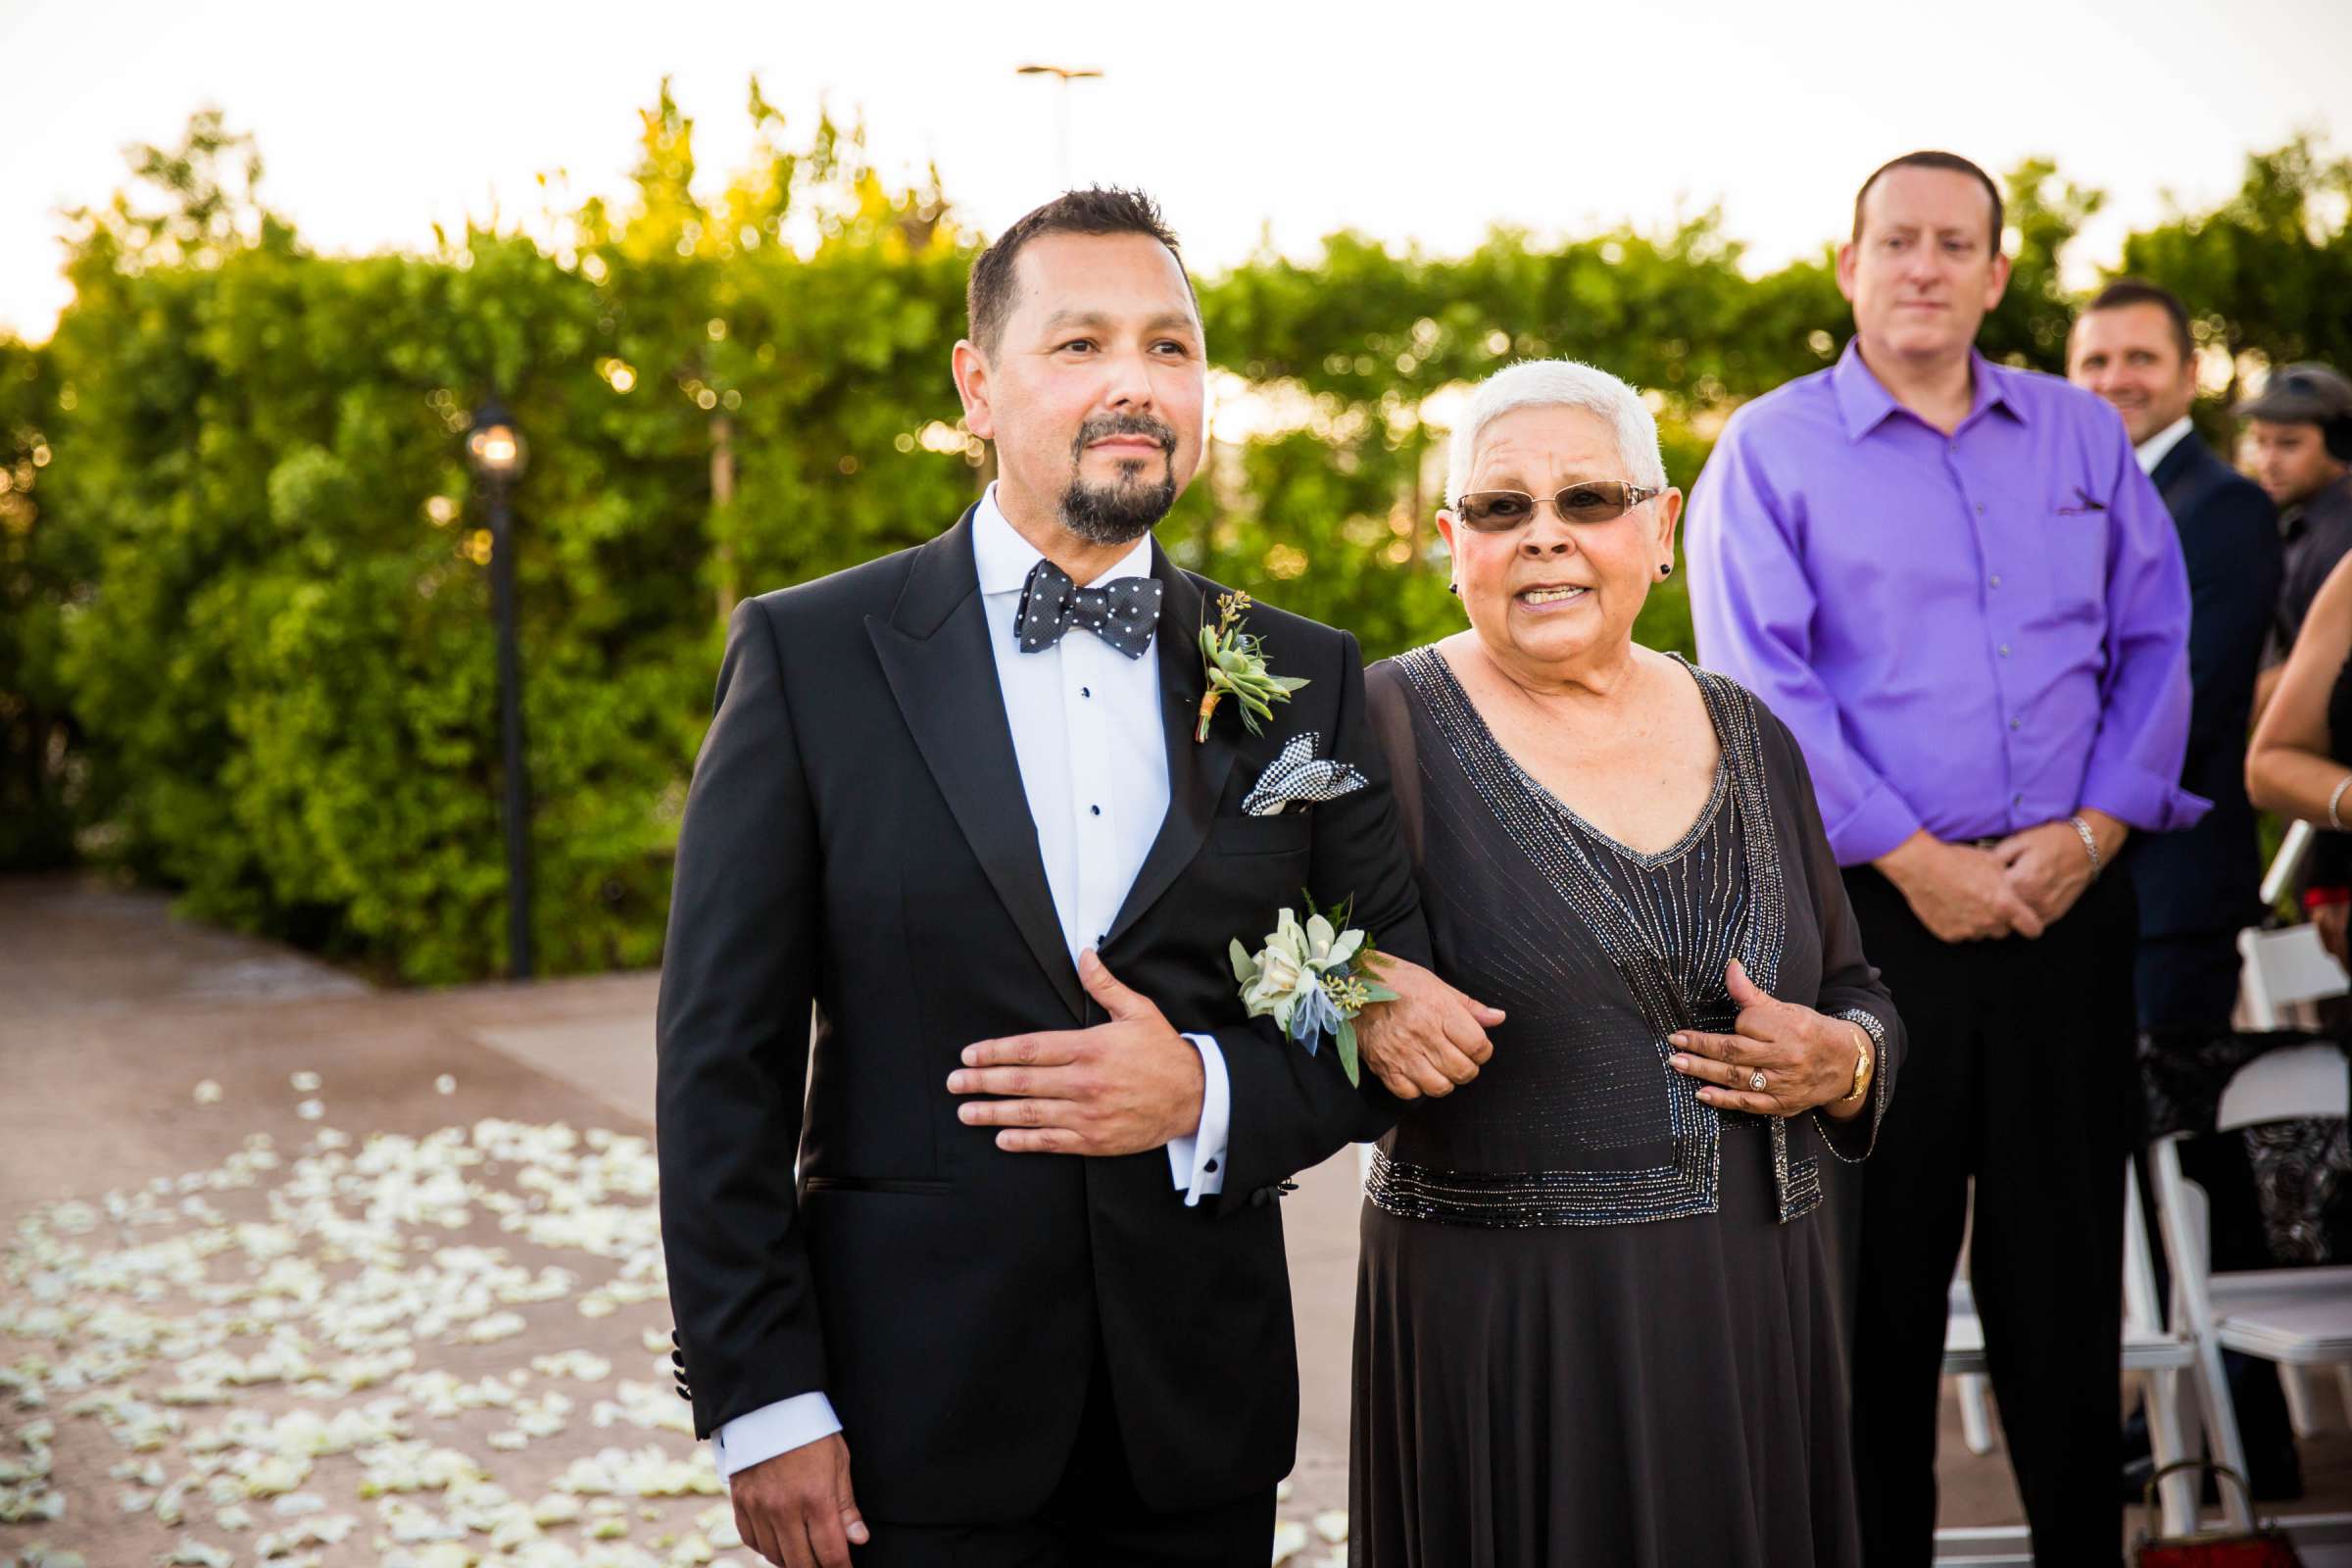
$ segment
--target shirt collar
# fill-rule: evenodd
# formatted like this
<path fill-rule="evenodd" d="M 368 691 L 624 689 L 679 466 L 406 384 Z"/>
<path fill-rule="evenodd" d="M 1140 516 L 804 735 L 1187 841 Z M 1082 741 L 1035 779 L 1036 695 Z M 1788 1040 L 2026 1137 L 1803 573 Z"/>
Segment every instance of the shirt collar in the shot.
<path fill-rule="evenodd" d="M 976 508 L 973 525 L 973 546 L 980 592 L 989 595 L 1021 591 L 1042 553 L 1016 530 L 1003 513 L 997 500 L 997 485 L 992 480 Z M 1125 576 L 1148 576 L 1152 574 L 1151 536 L 1146 533 L 1127 554 L 1089 586 L 1098 585 Z"/>
<path fill-rule="evenodd" d="M 2135 447 L 2135 455 L 2143 472 L 2152 474 L 2155 469 L 2192 428 L 2192 419 L 2185 415 Z"/>
<path fill-rule="evenodd" d="M 1848 442 L 1859 442 L 1901 406 L 1862 361 L 1858 334 L 1850 340 L 1831 373 L 1834 393 Z M 1973 400 L 1971 412 L 1961 423 L 1963 429 L 1991 408 L 1998 407 L 2020 422 L 2028 422 L 2024 401 L 2016 395 L 2007 372 L 1972 347 L 1971 354 Z"/>

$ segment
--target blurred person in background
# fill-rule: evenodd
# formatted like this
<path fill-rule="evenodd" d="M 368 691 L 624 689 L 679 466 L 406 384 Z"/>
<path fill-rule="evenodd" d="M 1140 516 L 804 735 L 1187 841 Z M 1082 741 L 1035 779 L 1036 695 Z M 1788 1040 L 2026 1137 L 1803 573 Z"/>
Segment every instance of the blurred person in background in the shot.
<path fill-rule="evenodd" d="M 2352 382 L 2325 364 L 2301 363 L 2274 371 L 2260 394 L 2238 404 L 2232 412 L 2245 422 L 2240 461 L 2277 507 L 2284 554 L 2283 575 L 2264 672 L 2258 687 L 2256 713 L 2266 705 L 2320 587 L 2352 547 Z"/>
<path fill-rule="evenodd" d="M 2230 1027 L 2239 982 L 2238 931 L 2260 921 L 2260 848 L 2243 779 L 2253 693 L 2279 590 L 2282 555 L 2274 507 L 2262 489 L 2216 457 L 2190 425 L 2197 371 L 2188 310 L 2171 291 L 2129 277 L 2105 286 L 2077 319 L 2069 338 L 2069 379 L 2115 406 L 2180 535 L 2190 586 L 2189 664 L 2193 699 L 2181 786 L 2215 805 L 2191 829 L 2147 837 L 2127 859 L 2140 912 L 2135 996 L 2149 1050 L 2194 1050 Z M 2182 1146 L 2182 1164 L 2211 1197 L 2215 1265 L 2224 1268 L 2268 1267 L 2269 1257 L 2242 1137 L 2199 1137 Z M 2229 1373 L 2255 1494 L 2267 1499 L 2300 1494 L 2293 1436 L 2275 1367 L 2230 1351 Z M 2152 1464 L 2144 1423 L 2136 1416 L 2126 1432 L 2125 1495 L 2138 1499 Z"/>
<path fill-rule="evenodd" d="M 1453 437 L 1442 530 L 1470 628 L 1369 668 L 1366 700 L 1390 766 L 1439 972 L 1508 1010 L 1478 1083 L 1408 1104 L 1372 1165 L 1362 1216 L 1349 1476 L 1351 1560 L 1365 1568 L 1497 1568 L 1585 1563 L 1621 1568 L 1853 1568 L 1862 1558 L 1846 1422 L 1849 1348 L 1836 1190 L 1873 1148 L 1902 1054 L 1901 1024 L 1863 949 L 1797 744 L 1770 710 L 1734 682 L 1635 642 L 1632 628 L 1651 588 L 1671 573 L 1681 494 L 1667 485 L 1652 416 L 1632 387 L 1594 367 L 1554 360 L 1510 366 L 1478 387 Z M 1389 1047 L 1376 1029 L 1364 1049 L 1377 1064 Z"/>
<path fill-rule="evenodd" d="M 1897 158 L 1863 182 L 1837 270 L 1857 328 L 1838 365 L 1746 404 L 1730 420 L 1696 488 L 1689 536 L 1692 612 L 1702 661 L 1752 688 L 1801 742 L 1868 952 L 1901 1004 L 1911 1043 L 1904 1083 L 1863 1186 L 1853 1415 L 1865 1555 L 1874 1568 L 1930 1561 L 1936 1511 L 1935 1453 L 1948 1295 L 1965 1229 L 2001 1415 L 2037 1562 L 2071 1566 L 2116 1558 L 2123 1167 L 2133 1122 L 2137 923 L 2129 876 L 2109 874 L 2130 834 L 2188 827 L 2205 806 L 2179 786 L 2189 719 L 2187 580 L 2176 532 L 2114 410 L 2061 379 L 1992 365 L 1973 345 L 2008 279 L 2000 190 L 1968 159 L 1933 151 Z"/>
<path fill-rule="evenodd" d="M 2275 371 L 2261 393 L 2233 411 L 2246 420 L 2240 455 L 2257 480 L 2278 505 L 2285 554 L 2285 571 L 2254 714 L 2261 719 L 2321 586 L 2352 549 L 2352 383 L 2328 365 L 2303 362 Z M 2301 899 L 2328 951 L 2345 958 L 2347 917 L 2352 915 L 2352 839 L 2313 818 L 2320 829 L 2297 878 Z M 2322 1011 L 2340 1025 L 2347 1009 L 2331 1002 Z"/>

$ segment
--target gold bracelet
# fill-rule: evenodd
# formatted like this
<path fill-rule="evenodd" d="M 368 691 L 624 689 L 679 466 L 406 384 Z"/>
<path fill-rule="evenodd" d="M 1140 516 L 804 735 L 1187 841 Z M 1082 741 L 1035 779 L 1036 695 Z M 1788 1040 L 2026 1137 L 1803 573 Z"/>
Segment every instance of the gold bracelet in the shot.
<path fill-rule="evenodd" d="M 1870 1089 L 1873 1075 L 1867 1075 L 1872 1064 L 1872 1052 L 1873 1040 L 1868 1030 L 1857 1024 L 1851 1024 L 1857 1031 L 1858 1047 L 1851 1087 L 1846 1094 L 1834 1102 L 1838 1107 L 1859 1104 Z"/>

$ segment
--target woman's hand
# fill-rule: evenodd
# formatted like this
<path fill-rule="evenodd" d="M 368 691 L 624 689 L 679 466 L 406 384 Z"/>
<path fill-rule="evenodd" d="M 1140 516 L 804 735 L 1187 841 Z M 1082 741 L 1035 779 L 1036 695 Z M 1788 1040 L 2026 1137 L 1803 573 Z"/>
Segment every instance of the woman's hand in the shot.
<path fill-rule="evenodd" d="M 1397 1001 L 1368 1005 L 1356 1020 L 1359 1056 L 1390 1092 L 1399 1100 L 1445 1096 L 1475 1078 L 1494 1049 L 1484 1030 L 1501 1024 L 1505 1013 L 1471 999 L 1423 967 L 1387 953 L 1371 956 L 1370 976 L 1398 994 Z"/>
<path fill-rule="evenodd" d="M 1678 1054 L 1669 1059 L 1675 1070 L 1703 1082 L 1697 1096 L 1710 1106 L 1788 1117 L 1842 1099 L 1852 1090 L 1858 1040 L 1867 1041 L 1867 1033 L 1848 1020 L 1828 1017 L 1807 1006 L 1774 1000 L 1754 984 L 1737 958 L 1726 969 L 1729 997 L 1740 1007 L 1734 1036 L 1687 1030 L 1668 1037 Z M 1763 1089 L 1753 1088 L 1754 1075 L 1762 1073 Z"/>

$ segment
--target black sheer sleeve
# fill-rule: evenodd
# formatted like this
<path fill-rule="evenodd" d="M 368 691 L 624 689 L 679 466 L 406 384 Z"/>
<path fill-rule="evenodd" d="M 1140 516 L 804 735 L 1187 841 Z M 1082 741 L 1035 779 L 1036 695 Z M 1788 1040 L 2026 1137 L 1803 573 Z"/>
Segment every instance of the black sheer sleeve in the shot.
<path fill-rule="evenodd" d="M 1411 705 L 1404 676 L 1394 660 L 1382 660 L 1365 670 L 1367 714 L 1375 739 L 1388 762 L 1391 784 L 1408 853 L 1417 874 L 1423 863 L 1422 777 L 1414 735 Z"/>

